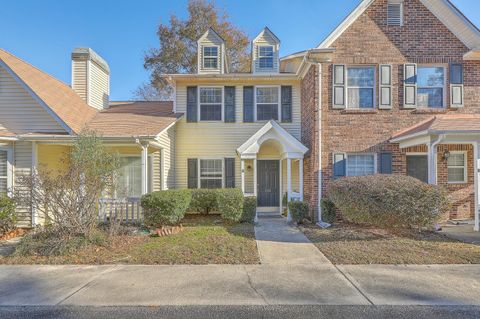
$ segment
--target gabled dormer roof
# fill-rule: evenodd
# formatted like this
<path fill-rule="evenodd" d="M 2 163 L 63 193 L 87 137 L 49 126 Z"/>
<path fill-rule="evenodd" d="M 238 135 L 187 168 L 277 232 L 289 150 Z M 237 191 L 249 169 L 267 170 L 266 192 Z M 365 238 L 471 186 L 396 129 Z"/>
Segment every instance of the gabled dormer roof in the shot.
<path fill-rule="evenodd" d="M 85 103 L 69 86 L 8 52 L 0 48 L 0 65 L 43 107 L 68 133 L 72 134 L 78 133 L 82 130 L 86 123 L 96 115 L 97 111 Z"/>
<path fill-rule="evenodd" d="M 271 38 L 278 44 L 280 44 L 280 40 L 269 28 L 265 26 L 263 30 L 252 40 L 252 43 L 255 43 L 260 38 L 265 35 Z"/>
<path fill-rule="evenodd" d="M 209 27 L 205 33 L 197 40 L 197 43 L 199 43 L 203 41 L 212 36 L 215 37 L 216 37 L 217 41 L 225 43 L 225 40 L 211 27 Z"/>
<path fill-rule="evenodd" d="M 448 0 L 419 0 L 422 4 L 434 14 L 456 37 L 470 49 L 476 49 L 480 48 L 480 31 L 469 19 L 465 17 L 461 11 L 457 8 Z M 329 48 L 353 22 L 357 20 L 376 0 L 363 0 L 337 27 L 334 31 L 327 36 L 316 48 Z"/>

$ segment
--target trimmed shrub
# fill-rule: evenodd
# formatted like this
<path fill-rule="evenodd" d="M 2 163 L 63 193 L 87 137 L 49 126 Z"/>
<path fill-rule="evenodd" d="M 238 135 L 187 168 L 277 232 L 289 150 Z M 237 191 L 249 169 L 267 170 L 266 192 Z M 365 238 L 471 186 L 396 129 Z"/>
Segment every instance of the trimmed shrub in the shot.
<path fill-rule="evenodd" d="M 237 222 L 241 220 L 243 211 L 244 203 L 244 197 L 243 193 L 240 189 L 233 188 L 229 189 L 216 189 L 217 201 L 218 209 L 223 219 L 234 222 Z"/>
<path fill-rule="evenodd" d="M 334 204 L 331 200 L 327 199 L 322 199 L 321 201 L 322 215 L 321 213 L 322 219 L 322 221 L 332 224 L 336 219 L 336 208 Z"/>
<path fill-rule="evenodd" d="M 309 206 L 307 202 L 301 201 L 292 201 L 290 202 L 289 202 L 288 206 L 290 210 L 292 221 L 298 223 L 302 223 L 304 219 L 308 217 L 309 213 Z"/>
<path fill-rule="evenodd" d="M 142 196 L 141 201 L 141 205 L 143 209 L 145 224 L 150 226 L 165 225 L 176 225 L 182 220 L 190 204 L 191 198 L 191 192 L 188 190 L 180 190 L 174 189 L 172 190 L 168 190 L 155 192 Z"/>
<path fill-rule="evenodd" d="M 348 177 L 337 180 L 329 184 L 328 191 L 328 197 L 341 212 L 343 218 L 350 222 L 388 228 L 407 228 L 431 226 L 439 217 L 450 209 L 449 201 L 446 193 L 442 188 L 424 183 L 412 177 L 397 175 L 372 175 L 357 177 Z"/>
<path fill-rule="evenodd" d="M 244 197 L 243 207 L 243 211 L 241 219 L 242 222 L 251 223 L 253 223 L 256 215 L 257 201 L 257 197 L 255 196 L 246 196 L 248 197 Z"/>
<path fill-rule="evenodd" d="M 190 212 L 195 212 L 203 214 L 207 214 L 211 212 L 218 211 L 217 196 L 216 189 L 191 189 L 191 199 L 190 206 L 188 210 Z"/>
<path fill-rule="evenodd" d="M 0 237 L 10 231 L 15 229 L 16 222 L 17 218 L 15 210 L 16 208 L 15 201 L 7 196 L 3 194 L 0 198 Z"/>

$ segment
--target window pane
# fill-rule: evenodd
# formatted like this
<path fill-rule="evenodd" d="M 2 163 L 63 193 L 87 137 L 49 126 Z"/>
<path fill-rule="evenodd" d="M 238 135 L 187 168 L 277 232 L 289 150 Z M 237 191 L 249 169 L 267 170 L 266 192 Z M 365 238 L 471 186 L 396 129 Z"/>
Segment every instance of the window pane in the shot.
<path fill-rule="evenodd" d="M 218 48 L 216 47 L 204 47 L 204 56 L 207 57 L 217 57 L 218 53 Z"/>
<path fill-rule="evenodd" d="M 417 83 L 419 87 L 444 87 L 444 67 L 418 67 L 417 74 Z"/>
<path fill-rule="evenodd" d="M 271 46 L 260 46 L 259 49 L 259 56 L 262 57 L 273 57 L 273 47 Z"/>
<path fill-rule="evenodd" d="M 348 106 L 351 108 L 373 108 L 373 88 L 359 88 L 361 89 L 355 88 L 349 88 L 348 91 Z"/>
<path fill-rule="evenodd" d="M 450 166 L 464 166 L 465 162 L 464 154 L 450 154 L 450 156 L 447 161 L 447 165 Z"/>
<path fill-rule="evenodd" d="M 374 155 L 348 155 L 347 160 L 347 176 L 358 176 L 369 175 L 374 174 Z"/>
<path fill-rule="evenodd" d="M 200 107 L 200 120 L 205 121 L 221 121 L 221 105 L 219 104 L 202 104 Z"/>
<path fill-rule="evenodd" d="M 200 88 L 200 103 L 221 104 L 222 102 L 222 89 L 220 88 Z"/>
<path fill-rule="evenodd" d="M 455 168 L 449 167 L 448 170 L 448 182 L 464 182 L 465 175 L 464 174 L 465 172 L 463 167 L 457 168 L 459 167 L 453 167 Z"/>
<path fill-rule="evenodd" d="M 222 177 L 222 160 L 200 160 L 200 176 L 203 177 Z"/>
<path fill-rule="evenodd" d="M 443 89 L 441 88 L 418 88 L 418 106 L 423 107 L 436 107 L 438 108 L 443 107 Z"/>
<path fill-rule="evenodd" d="M 279 91 L 277 87 L 260 87 L 262 88 L 257 88 L 257 94 L 256 98 L 257 98 L 256 102 L 259 103 L 278 103 L 279 99 L 278 98 L 278 91 Z"/>
<path fill-rule="evenodd" d="M 375 74 L 375 69 L 372 67 L 355 67 L 353 68 L 348 68 L 347 70 L 348 86 L 361 87 L 373 87 L 375 82 L 374 76 Z"/>
<path fill-rule="evenodd" d="M 257 107 L 257 120 L 272 120 L 270 119 L 278 120 L 278 104 L 258 104 Z"/>
<path fill-rule="evenodd" d="M 262 68 L 273 68 L 273 58 L 271 57 L 260 57 L 259 60 L 259 67 Z"/>
<path fill-rule="evenodd" d="M 117 184 L 117 196 L 121 198 L 126 197 L 141 197 L 141 157 L 120 157 L 120 165 L 119 176 Z"/>
<path fill-rule="evenodd" d="M 204 58 L 204 67 L 207 68 L 217 68 L 217 58 Z"/>

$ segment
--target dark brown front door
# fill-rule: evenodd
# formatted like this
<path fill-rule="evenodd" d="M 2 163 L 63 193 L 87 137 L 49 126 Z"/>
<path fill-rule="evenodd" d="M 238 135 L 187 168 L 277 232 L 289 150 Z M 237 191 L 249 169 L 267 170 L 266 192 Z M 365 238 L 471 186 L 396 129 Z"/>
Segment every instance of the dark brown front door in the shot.
<path fill-rule="evenodd" d="M 414 177 L 426 183 L 428 183 L 428 159 L 427 155 L 407 155 L 407 175 Z"/>
<path fill-rule="evenodd" d="M 257 205 L 260 207 L 279 207 L 280 188 L 279 183 L 279 161 L 273 160 L 259 160 L 257 164 L 257 183 L 258 191 Z"/>

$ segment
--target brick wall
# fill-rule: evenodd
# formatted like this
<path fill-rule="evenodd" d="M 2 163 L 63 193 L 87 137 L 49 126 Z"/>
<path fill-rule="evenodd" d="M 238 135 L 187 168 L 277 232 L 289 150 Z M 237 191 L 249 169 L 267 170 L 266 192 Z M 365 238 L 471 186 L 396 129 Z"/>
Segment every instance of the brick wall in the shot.
<path fill-rule="evenodd" d="M 418 123 L 435 114 L 442 113 L 480 113 L 480 62 L 463 62 L 463 56 L 469 49 L 458 39 L 425 7 L 417 0 L 404 0 L 404 26 L 386 26 L 386 8 L 387 0 L 376 0 L 331 46 L 336 49 L 331 63 L 322 64 L 322 106 L 322 165 L 323 177 L 322 181 L 323 195 L 332 177 L 333 160 L 332 154 L 338 152 L 377 152 L 390 151 L 393 155 L 393 172 L 399 174 L 406 174 L 405 151 L 388 142 L 394 133 Z M 441 63 L 447 65 L 452 62 L 459 62 L 464 64 L 465 107 L 457 110 L 447 108 L 446 110 L 419 110 L 403 109 L 403 66 L 405 62 L 424 63 Z M 393 106 L 391 110 L 375 110 L 361 111 L 332 109 L 332 65 L 337 63 L 342 64 L 363 64 L 377 66 L 381 64 L 393 64 L 392 85 Z M 448 186 L 450 192 L 460 194 L 465 198 L 473 196 L 471 184 L 466 185 Z M 468 204 L 464 203 L 452 211 L 452 217 L 465 216 Z M 303 82 L 302 94 L 313 86 L 307 76 Z M 302 115 L 302 126 L 305 117 L 306 122 L 309 112 L 302 109 L 308 115 Z M 312 99 L 312 94 L 307 94 L 305 100 Z M 449 103 L 448 88 L 445 103 Z M 301 106 L 305 108 L 303 96 Z M 474 212 L 470 204 L 470 215 Z M 448 87 L 448 67 L 446 73 Z M 305 185 L 310 190 L 312 186 Z M 378 102 L 378 89 L 376 99 Z"/>

